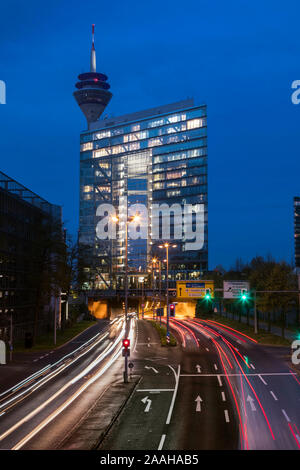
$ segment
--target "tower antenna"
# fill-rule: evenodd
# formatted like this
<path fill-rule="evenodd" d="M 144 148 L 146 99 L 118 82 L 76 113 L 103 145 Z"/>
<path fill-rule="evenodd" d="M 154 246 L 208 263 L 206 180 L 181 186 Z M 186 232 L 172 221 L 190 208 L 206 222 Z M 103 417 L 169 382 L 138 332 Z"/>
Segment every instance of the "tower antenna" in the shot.
<path fill-rule="evenodd" d="M 96 54 L 94 42 L 94 36 L 95 24 L 92 24 L 92 44 L 91 53 L 90 68 L 90 72 L 96 73 Z"/>

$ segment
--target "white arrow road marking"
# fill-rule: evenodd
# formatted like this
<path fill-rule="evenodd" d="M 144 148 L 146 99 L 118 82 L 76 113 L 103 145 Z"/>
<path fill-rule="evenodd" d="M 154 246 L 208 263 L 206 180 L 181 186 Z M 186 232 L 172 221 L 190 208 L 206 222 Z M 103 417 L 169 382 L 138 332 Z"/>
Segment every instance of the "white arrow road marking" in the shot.
<path fill-rule="evenodd" d="M 195 398 L 196 406 L 196 412 L 201 412 L 201 402 L 203 401 L 199 395 L 198 395 L 196 399 Z"/>
<path fill-rule="evenodd" d="M 196 365 L 197 372 L 200 373 L 201 373 L 201 366 L 200 365 Z"/>
<path fill-rule="evenodd" d="M 151 406 L 152 400 L 149 399 L 147 395 L 146 397 L 145 397 L 141 400 L 145 405 L 146 403 L 146 406 L 144 410 L 144 412 L 149 412 Z"/>
<path fill-rule="evenodd" d="M 254 399 L 249 395 L 248 394 L 247 401 L 248 403 L 249 401 L 250 405 L 252 411 L 256 411 L 256 408 L 254 404 Z"/>
<path fill-rule="evenodd" d="M 145 366 L 145 370 L 146 369 L 150 370 L 151 368 L 157 375 L 158 373 L 157 369 L 153 368 L 155 367 L 149 366 Z"/>

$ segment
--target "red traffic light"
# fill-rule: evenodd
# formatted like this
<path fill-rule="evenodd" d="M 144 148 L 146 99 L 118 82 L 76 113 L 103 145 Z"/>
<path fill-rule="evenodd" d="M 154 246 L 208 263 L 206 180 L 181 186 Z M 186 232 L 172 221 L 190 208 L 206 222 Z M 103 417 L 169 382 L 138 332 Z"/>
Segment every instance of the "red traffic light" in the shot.
<path fill-rule="evenodd" d="M 130 345 L 130 340 L 128 339 L 123 339 L 123 347 L 127 349 Z"/>

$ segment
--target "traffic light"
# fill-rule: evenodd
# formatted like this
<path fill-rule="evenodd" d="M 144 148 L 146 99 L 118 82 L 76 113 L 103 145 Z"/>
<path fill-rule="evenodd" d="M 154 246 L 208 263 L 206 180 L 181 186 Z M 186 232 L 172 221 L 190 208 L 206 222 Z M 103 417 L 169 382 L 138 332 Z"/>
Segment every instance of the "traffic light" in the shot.
<path fill-rule="evenodd" d="M 123 356 L 130 356 L 130 339 L 126 338 L 124 340 L 123 338 L 122 345 L 123 343 L 123 348 L 122 352 Z"/>
<path fill-rule="evenodd" d="M 242 301 L 246 301 L 248 297 L 248 294 L 246 289 L 243 289 L 241 292 L 241 299 Z"/>
<path fill-rule="evenodd" d="M 169 307 L 169 312 L 171 317 L 175 317 L 175 304 L 170 304 Z"/>
<path fill-rule="evenodd" d="M 210 289 L 206 289 L 205 292 L 205 296 L 203 297 L 207 300 L 211 300 L 211 293 Z"/>

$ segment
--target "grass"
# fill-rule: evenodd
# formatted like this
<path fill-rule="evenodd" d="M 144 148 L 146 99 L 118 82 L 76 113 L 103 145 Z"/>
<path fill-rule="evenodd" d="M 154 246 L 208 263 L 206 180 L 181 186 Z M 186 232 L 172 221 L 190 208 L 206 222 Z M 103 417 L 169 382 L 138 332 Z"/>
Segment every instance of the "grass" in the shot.
<path fill-rule="evenodd" d="M 95 325 L 95 321 L 81 321 L 62 331 L 57 330 L 56 346 L 54 346 L 53 337 L 53 332 L 46 336 L 43 336 L 37 340 L 37 343 L 31 348 L 24 348 L 23 343 L 16 344 L 14 348 L 14 352 L 31 352 L 38 351 L 42 350 L 55 349 L 67 342 L 91 326 Z"/>
<path fill-rule="evenodd" d="M 229 319 L 222 316 L 217 315 L 213 315 L 210 319 L 217 321 L 233 328 L 249 336 L 257 341 L 261 344 L 267 345 L 284 346 L 290 346 L 291 341 L 287 339 L 277 335 L 271 334 L 263 330 L 259 330 L 258 335 L 254 334 L 253 326 L 249 326 L 243 323 L 241 323 L 236 320 Z"/>
<path fill-rule="evenodd" d="M 175 338 L 171 333 L 170 335 L 170 340 L 169 345 L 166 340 L 166 335 L 167 331 L 165 326 L 160 326 L 159 323 L 156 322 L 152 320 L 149 320 L 149 321 L 154 327 L 158 332 L 160 337 L 162 347 L 163 346 L 176 346 L 177 344 L 177 342 Z"/>

